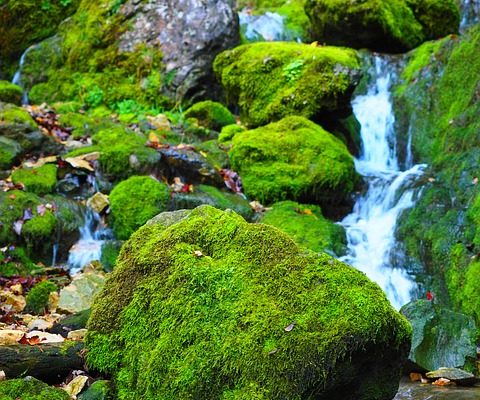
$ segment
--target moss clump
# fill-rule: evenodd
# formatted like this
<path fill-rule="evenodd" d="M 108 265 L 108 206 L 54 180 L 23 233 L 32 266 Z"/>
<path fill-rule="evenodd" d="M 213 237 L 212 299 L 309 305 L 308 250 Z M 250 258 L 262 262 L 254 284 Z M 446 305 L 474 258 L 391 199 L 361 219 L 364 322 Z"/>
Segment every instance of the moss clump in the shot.
<path fill-rule="evenodd" d="M 218 138 L 219 143 L 225 143 L 231 141 L 235 135 L 246 130 L 246 128 L 240 125 L 234 124 L 233 124 L 223 127 Z"/>
<path fill-rule="evenodd" d="M 460 19 L 459 11 L 455 0 L 395 0 L 387 1 L 367 0 L 360 2 L 353 2 L 346 0 L 306 0 L 305 9 L 311 21 L 315 39 L 333 45 L 339 45 L 357 48 L 366 48 L 387 52 L 403 52 L 416 47 L 426 40 L 435 39 L 458 31 Z"/>
<path fill-rule="evenodd" d="M 235 119 L 231 112 L 226 107 L 220 103 L 208 100 L 206 100 L 195 104 L 185 111 L 184 118 L 196 118 L 200 126 L 217 131 L 220 131 L 222 127 L 235 123 Z"/>
<path fill-rule="evenodd" d="M 70 397 L 65 390 L 48 386 L 48 385 L 30 376 L 23 379 L 15 379 L 0 381 L 0 399 L 5 400 L 69 400 Z"/>
<path fill-rule="evenodd" d="M 26 190 L 41 195 L 52 192 L 57 182 L 57 166 L 52 164 L 46 164 L 38 168 L 28 169 L 17 169 L 12 174 L 12 181 L 16 184 L 23 184 Z"/>
<path fill-rule="evenodd" d="M 297 115 L 309 118 L 317 116 L 321 113 L 335 111 L 344 111 L 350 108 L 350 97 L 359 76 L 359 61 L 354 50 L 330 47 L 316 47 L 303 44 L 274 42 L 276 43 L 257 43 L 244 45 L 222 53 L 215 59 L 214 70 L 227 93 L 229 101 L 240 106 L 242 121 L 251 126 L 263 125 L 290 115 Z"/>
<path fill-rule="evenodd" d="M 317 252 L 327 251 L 339 256 L 344 254 L 346 250 L 346 238 L 344 229 L 339 225 L 335 224 L 323 217 L 320 207 L 313 205 L 305 205 L 290 201 L 276 203 L 261 217 L 260 222 L 274 226 L 288 234 L 299 244 Z"/>
<path fill-rule="evenodd" d="M 133 232 L 154 216 L 162 211 L 166 211 L 170 197 L 170 192 L 167 185 L 156 180 L 149 176 L 133 176 L 117 185 L 110 194 L 110 203 L 113 229 L 115 234 L 118 239 L 128 239 Z"/>
<path fill-rule="evenodd" d="M 39 266 L 32 262 L 24 248 L 10 245 L 5 247 L 0 253 L 0 276 L 4 277 L 21 276 L 30 276 L 40 269 Z"/>
<path fill-rule="evenodd" d="M 402 360 L 408 350 L 411 330 L 409 324 L 390 305 L 380 288 L 356 270 L 330 257 L 300 250 L 290 238 L 275 228 L 264 224 L 249 224 L 236 214 L 202 206 L 181 217 L 179 222 L 167 226 L 161 223 L 145 225 L 124 245 L 116 268 L 93 307 L 87 334 L 87 362 L 90 367 L 112 374 L 119 398 L 170 399 L 179 398 L 242 399 L 297 399 L 308 398 L 314 392 L 317 399 L 378 400 L 395 396 Z"/>
<path fill-rule="evenodd" d="M 341 141 L 312 122 L 302 117 L 287 117 L 280 121 L 257 129 L 248 131 L 234 137 L 232 149 L 229 153 L 233 169 L 241 175 L 246 195 L 250 197 L 268 203 L 289 199 L 317 201 L 323 203 L 340 201 L 353 191 L 357 178 L 352 157 L 345 146 Z"/>
<path fill-rule="evenodd" d="M 0 170 L 4 170 L 10 168 L 14 163 L 18 155 L 21 153 L 22 149 L 20 145 L 15 141 L 4 137 L 0 137 Z"/>
<path fill-rule="evenodd" d="M 53 282 L 49 281 L 42 281 L 34 286 L 27 295 L 26 300 L 26 311 L 36 314 L 43 314 L 48 306 L 49 299 L 50 293 L 57 291 L 57 286 Z"/>
<path fill-rule="evenodd" d="M 17 85 L 6 81 L 0 80 L 0 102 L 11 103 L 18 105 L 21 105 L 22 97 L 23 90 Z"/>

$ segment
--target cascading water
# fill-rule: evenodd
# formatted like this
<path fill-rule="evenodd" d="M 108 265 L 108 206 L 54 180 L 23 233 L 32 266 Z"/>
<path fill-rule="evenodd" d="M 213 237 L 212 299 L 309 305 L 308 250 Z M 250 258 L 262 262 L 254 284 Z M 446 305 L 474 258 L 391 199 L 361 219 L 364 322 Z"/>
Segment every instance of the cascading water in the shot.
<path fill-rule="evenodd" d="M 28 93 L 24 86 L 24 84 L 22 80 L 22 71 L 25 61 L 26 57 L 30 51 L 31 51 L 36 48 L 36 45 L 31 46 L 25 50 L 20 59 L 19 64 L 18 70 L 16 71 L 12 80 L 12 83 L 17 85 L 21 87 L 23 89 L 22 102 L 23 105 L 28 105 L 29 103 Z"/>
<path fill-rule="evenodd" d="M 392 106 L 390 91 L 395 72 L 394 64 L 385 57 L 375 56 L 370 85 L 366 94 L 357 96 L 352 103 L 354 113 L 361 125 L 362 151 L 361 155 L 355 162 L 357 170 L 364 178 L 368 186 L 368 190 L 357 198 L 353 211 L 341 223 L 346 229 L 348 245 L 348 254 L 341 259 L 362 271 L 371 279 L 378 283 L 386 293 L 392 305 L 398 309 L 411 299 L 411 294 L 415 287 L 415 282 L 404 269 L 392 267 L 391 253 L 395 246 L 395 230 L 398 217 L 404 210 L 413 206 L 417 193 L 414 183 L 423 173 L 425 165 L 416 165 L 405 171 L 400 171 L 394 127 L 395 119 Z"/>
<path fill-rule="evenodd" d="M 67 264 L 71 274 L 74 274 L 80 271 L 84 266 L 93 261 L 101 259 L 103 245 L 106 240 L 114 238 L 111 231 L 105 227 L 99 215 L 89 208 L 88 207 L 85 216 L 85 223 L 80 229 L 80 238 L 77 243 L 73 245 L 69 252 Z"/>
<path fill-rule="evenodd" d="M 480 0 L 463 0 L 460 7 L 461 9 L 461 17 L 460 30 L 462 31 L 476 23 L 480 22 Z"/>

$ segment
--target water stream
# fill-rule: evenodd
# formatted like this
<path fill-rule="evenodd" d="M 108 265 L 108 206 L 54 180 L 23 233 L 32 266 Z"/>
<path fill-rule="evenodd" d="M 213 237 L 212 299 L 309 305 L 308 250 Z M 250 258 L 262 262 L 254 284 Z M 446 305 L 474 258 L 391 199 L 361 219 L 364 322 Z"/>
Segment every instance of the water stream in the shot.
<path fill-rule="evenodd" d="M 110 229 L 106 228 L 99 214 L 88 208 L 87 209 L 85 215 L 85 223 L 80 229 L 80 238 L 77 243 L 73 245 L 69 252 L 69 255 L 67 263 L 68 268 L 71 274 L 74 274 L 80 271 L 84 266 L 93 261 L 101 259 L 103 245 L 106 240 L 114 238 Z"/>
<path fill-rule="evenodd" d="M 370 73 L 370 83 L 366 94 L 356 96 L 352 103 L 354 113 L 361 125 L 362 152 L 359 158 L 355 160 L 356 169 L 363 176 L 368 189 L 357 198 L 352 213 L 345 217 L 341 223 L 346 228 L 348 247 L 348 253 L 342 260 L 362 271 L 371 279 L 378 283 L 386 293 L 393 306 L 398 309 L 409 301 L 416 286 L 414 279 L 407 273 L 406 269 L 393 267 L 391 261 L 393 256 L 392 252 L 395 247 L 395 231 L 398 218 L 403 211 L 414 205 L 419 193 L 414 184 L 423 173 L 426 165 L 415 165 L 404 171 L 399 168 L 396 138 L 394 127 L 395 121 L 390 92 L 396 73 L 394 61 L 386 56 L 375 55 Z M 411 150 L 407 150 L 407 166 L 411 160 Z"/>
<path fill-rule="evenodd" d="M 474 24 L 480 22 L 480 0 L 463 0 L 460 7 L 461 15 L 460 31 L 463 31 Z"/>
<path fill-rule="evenodd" d="M 37 46 L 38 45 L 33 45 L 31 46 L 25 50 L 21 57 L 19 62 L 19 66 L 13 77 L 12 82 L 12 83 L 17 85 L 21 87 L 23 89 L 22 100 L 22 104 L 24 105 L 28 105 L 29 103 L 28 93 L 26 89 L 22 80 L 22 71 L 25 61 L 26 57 L 30 51 L 34 50 Z"/>

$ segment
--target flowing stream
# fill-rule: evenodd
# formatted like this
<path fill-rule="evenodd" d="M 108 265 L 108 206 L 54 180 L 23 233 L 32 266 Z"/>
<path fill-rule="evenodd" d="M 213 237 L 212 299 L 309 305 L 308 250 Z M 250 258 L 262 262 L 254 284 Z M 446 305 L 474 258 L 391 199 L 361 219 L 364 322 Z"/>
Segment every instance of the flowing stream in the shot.
<path fill-rule="evenodd" d="M 392 267 L 393 248 L 395 249 L 395 231 L 398 218 L 403 211 L 413 206 L 418 195 L 418 191 L 415 187 L 416 180 L 422 175 L 426 165 L 422 164 L 412 166 L 408 164 L 412 160 L 411 149 L 407 149 L 407 171 L 402 171 L 399 166 L 394 125 L 395 121 L 390 92 L 393 82 L 396 77 L 396 70 L 394 62 L 386 56 L 375 55 L 370 73 L 370 83 L 366 94 L 356 96 L 352 103 L 354 113 L 361 125 L 362 152 L 359 158 L 355 160 L 356 169 L 363 176 L 368 189 L 357 198 L 352 213 L 345 217 L 341 223 L 346 228 L 348 247 L 348 253 L 342 260 L 362 271 L 371 279 L 378 283 L 386 293 L 393 306 L 398 309 L 409 301 L 416 286 L 414 279 L 402 268 Z"/>
<path fill-rule="evenodd" d="M 21 57 L 19 62 L 19 66 L 13 77 L 12 82 L 12 83 L 17 85 L 21 87 L 23 89 L 22 100 L 22 104 L 24 105 L 28 105 L 29 103 L 28 93 L 26 89 L 25 88 L 24 83 L 22 80 L 22 70 L 25 63 L 26 56 L 27 56 L 29 52 L 35 49 L 37 45 L 33 45 L 31 46 L 25 50 Z"/>

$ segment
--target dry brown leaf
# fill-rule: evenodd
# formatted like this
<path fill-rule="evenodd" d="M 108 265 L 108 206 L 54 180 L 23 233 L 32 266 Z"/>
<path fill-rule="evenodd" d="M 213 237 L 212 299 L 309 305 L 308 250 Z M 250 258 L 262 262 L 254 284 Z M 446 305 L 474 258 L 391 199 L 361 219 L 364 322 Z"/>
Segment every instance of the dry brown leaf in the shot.
<path fill-rule="evenodd" d="M 64 389 L 72 399 L 76 399 L 76 396 L 82 391 L 86 384 L 88 380 L 88 376 L 80 375 L 76 377 L 66 385 L 62 387 L 63 391 Z"/>
<path fill-rule="evenodd" d="M 91 164 L 82 157 L 84 156 L 81 156 L 77 157 L 69 157 L 64 160 L 74 168 L 78 168 L 87 170 L 93 172 L 94 172 L 94 168 L 90 165 Z"/>

